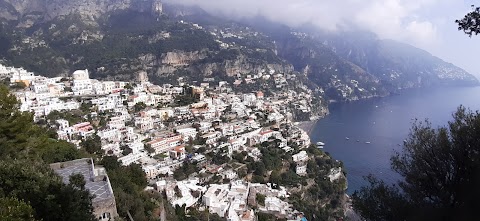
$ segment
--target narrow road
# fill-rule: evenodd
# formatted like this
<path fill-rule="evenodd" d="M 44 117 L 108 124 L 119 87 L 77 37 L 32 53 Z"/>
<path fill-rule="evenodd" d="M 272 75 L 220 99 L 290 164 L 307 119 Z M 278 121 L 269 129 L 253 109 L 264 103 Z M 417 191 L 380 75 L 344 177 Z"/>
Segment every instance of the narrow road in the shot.
<path fill-rule="evenodd" d="M 163 202 L 160 207 L 161 207 L 160 216 L 160 221 L 167 221 L 166 218 L 166 213 L 165 208 Z"/>

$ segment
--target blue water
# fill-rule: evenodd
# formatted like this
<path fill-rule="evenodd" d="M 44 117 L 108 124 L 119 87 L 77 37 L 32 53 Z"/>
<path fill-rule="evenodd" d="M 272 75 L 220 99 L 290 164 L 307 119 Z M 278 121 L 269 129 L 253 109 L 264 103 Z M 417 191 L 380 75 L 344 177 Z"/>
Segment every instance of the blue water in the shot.
<path fill-rule="evenodd" d="M 463 88 L 453 87 L 452 88 L 422 89 L 403 92 L 399 95 L 354 102 L 331 104 L 330 109 L 330 115 L 319 121 L 312 132 L 311 137 L 314 142 L 321 141 L 326 143 L 324 151 L 328 152 L 336 159 L 343 161 L 346 169 L 349 186 L 347 192 L 351 193 L 367 183 L 362 178 L 368 174 L 372 174 L 389 183 L 394 182 L 400 177 L 390 169 L 390 157 L 395 151 L 401 151 L 403 140 L 407 138 L 413 119 L 425 120 L 427 117 L 434 127 L 446 125 L 459 105 L 463 105 L 473 110 L 480 110 L 480 87 Z M 372 142 L 367 144 L 364 142 Z"/>

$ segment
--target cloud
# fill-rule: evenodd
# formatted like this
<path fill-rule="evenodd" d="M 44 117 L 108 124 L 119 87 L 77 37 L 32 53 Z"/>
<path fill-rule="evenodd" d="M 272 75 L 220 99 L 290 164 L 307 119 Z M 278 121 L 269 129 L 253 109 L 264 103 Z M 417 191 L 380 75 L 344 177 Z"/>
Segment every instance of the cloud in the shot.
<path fill-rule="evenodd" d="M 409 23 L 406 27 L 407 33 L 411 36 L 407 36 L 407 39 L 411 38 L 415 39 L 418 43 L 426 45 L 436 43 L 437 40 L 438 42 L 437 34 L 437 30 L 435 26 L 430 22 L 420 22 L 414 21 Z"/>
<path fill-rule="evenodd" d="M 375 33 L 381 38 L 393 39 L 408 43 L 426 50 L 448 61 L 459 65 L 474 73 L 478 73 L 480 79 L 480 66 L 477 59 L 480 48 L 480 36 L 469 38 L 457 30 L 455 20 L 463 17 L 466 13 L 470 12 L 472 4 L 478 4 L 478 0 L 466 0 L 462 1 L 454 0 L 162 0 L 171 3 L 176 3 L 188 5 L 196 5 L 211 13 L 225 15 L 234 18 L 250 17 L 261 15 L 272 20 L 294 27 L 307 23 L 311 23 L 323 29 L 334 31 L 353 24 L 359 28 L 367 29 Z"/>
<path fill-rule="evenodd" d="M 341 1 L 329 0 L 227 0 L 167 0 L 167 2 L 181 4 L 198 6 L 211 13 L 226 15 L 235 18 L 251 17 L 261 15 L 269 19 L 294 27 L 307 23 L 311 23 L 322 29 L 333 31 L 352 24 L 359 27 L 372 31 L 381 37 L 422 44 L 428 43 L 437 38 L 437 29 L 434 23 L 422 17 L 422 12 L 429 7 L 436 4 L 440 1 L 449 1 L 447 0 L 345 0 Z"/>

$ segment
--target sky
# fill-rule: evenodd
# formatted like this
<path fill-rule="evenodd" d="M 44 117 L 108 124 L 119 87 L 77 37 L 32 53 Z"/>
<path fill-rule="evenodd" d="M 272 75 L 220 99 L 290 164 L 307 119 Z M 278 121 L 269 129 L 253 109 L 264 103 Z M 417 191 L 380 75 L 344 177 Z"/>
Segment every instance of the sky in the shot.
<path fill-rule="evenodd" d="M 211 13 L 215 13 L 230 16 L 234 18 L 246 18 L 261 15 L 269 19 L 294 27 L 307 23 L 311 23 L 324 30 L 333 31 L 339 31 L 348 24 L 352 24 L 375 33 L 382 39 L 392 39 L 411 44 L 427 51 L 444 60 L 460 67 L 480 78 L 480 35 L 469 37 L 458 30 L 455 20 L 460 19 L 471 10 L 471 5 L 475 3 L 480 6 L 480 1 L 468 0 L 166 0 L 172 2 L 189 5 L 196 5 Z"/>

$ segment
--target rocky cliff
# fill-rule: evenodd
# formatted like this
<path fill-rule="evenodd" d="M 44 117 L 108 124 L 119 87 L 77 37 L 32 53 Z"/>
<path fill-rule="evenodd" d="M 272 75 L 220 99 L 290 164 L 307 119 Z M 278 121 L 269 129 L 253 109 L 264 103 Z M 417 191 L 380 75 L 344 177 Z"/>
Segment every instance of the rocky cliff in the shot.
<path fill-rule="evenodd" d="M 179 66 L 184 66 L 188 65 L 193 62 L 196 61 L 203 59 L 207 56 L 206 53 L 198 52 L 199 51 L 192 52 L 174 51 L 172 52 L 167 52 L 166 54 L 162 55 L 161 62 L 162 64 L 174 66 L 174 67 Z"/>
<path fill-rule="evenodd" d="M 391 40 L 381 40 L 371 33 L 363 32 L 357 32 L 353 33 L 347 32 L 341 35 L 329 34 L 324 33 L 316 36 L 324 46 L 331 50 L 340 57 L 357 65 L 377 78 L 384 84 L 390 87 L 390 90 L 437 85 L 438 84 L 473 85 L 478 84 L 478 80 L 473 76 L 464 70 L 440 59 L 423 50 L 419 49 L 407 44 L 401 43 Z"/>
<path fill-rule="evenodd" d="M 317 30 L 297 30 L 257 18 L 253 20 L 239 22 L 212 16 L 198 8 L 163 4 L 158 0 L 81 0 L 77 1 L 57 0 L 0 0 L 0 58 L 10 65 L 21 66 L 46 76 L 67 75 L 76 69 L 90 69 L 93 77 L 100 78 L 129 80 L 134 78 L 135 73 L 145 71 L 155 83 L 175 80 L 179 77 L 192 81 L 200 81 L 207 77 L 219 80 L 232 80 L 270 70 L 279 73 L 292 73 L 304 78 L 304 83 L 332 100 L 354 100 L 376 96 L 382 96 L 400 89 L 445 84 L 459 84 L 466 85 L 479 84 L 475 78 L 461 69 L 411 46 L 391 41 L 380 40 L 370 33 L 322 33 Z"/>
<path fill-rule="evenodd" d="M 12 21 L 18 21 L 20 26 L 25 27 L 29 27 L 38 22 L 46 22 L 61 16 L 65 16 L 73 14 L 77 14 L 81 16 L 84 21 L 90 21 L 94 22 L 100 17 L 106 14 L 116 11 L 129 9 L 144 12 L 148 11 L 149 12 L 160 15 L 163 10 L 163 6 L 160 0 L 75 0 L 0 0 L 0 19 Z"/>

